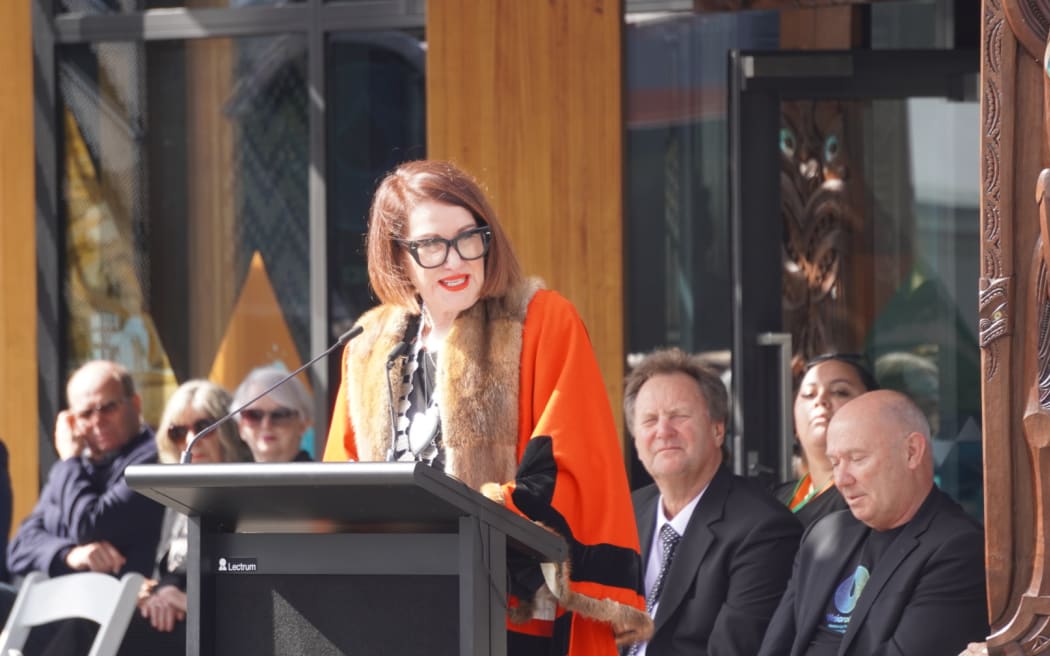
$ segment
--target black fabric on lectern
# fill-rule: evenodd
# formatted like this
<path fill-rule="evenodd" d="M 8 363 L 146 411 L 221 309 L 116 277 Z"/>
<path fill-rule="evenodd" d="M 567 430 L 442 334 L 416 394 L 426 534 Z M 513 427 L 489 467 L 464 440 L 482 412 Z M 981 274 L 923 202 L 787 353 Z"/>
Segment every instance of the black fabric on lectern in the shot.
<path fill-rule="evenodd" d="M 251 654 L 255 656 L 287 656 L 291 654 L 308 654 L 312 656 L 374 656 L 384 654 L 400 656 L 427 656 L 456 653 L 458 641 L 458 609 L 455 601 L 458 593 L 456 577 L 428 576 L 280 576 L 253 575 L 221 577 L 216 583 L 216 597 L 221 619 L 215 626 L 215 654 Z"/>

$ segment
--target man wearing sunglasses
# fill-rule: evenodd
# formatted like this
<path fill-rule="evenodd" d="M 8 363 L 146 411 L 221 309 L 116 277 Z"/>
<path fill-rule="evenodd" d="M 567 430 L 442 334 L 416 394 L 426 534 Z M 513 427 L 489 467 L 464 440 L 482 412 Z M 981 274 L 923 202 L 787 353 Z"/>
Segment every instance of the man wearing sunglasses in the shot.
<path fill-rule="evenodd" d="M 74 372 L 67 385 L 68 410 L 61 411 L 56 422 L 55 445 L 61 459 L 52 466 L 35 508 L 19 528 L 9 547 L 9 565 L 13 576 L 24 576 L 34 570 L 53 576 L 79 571 L 93 571 L 121 575 L 129 570 L 151 575 L 164 508 L 126 487 L 123 472 L 128 465 L 158 461 L 153 432 L 140 418 L 141 402 L 127 369 L 113 362 L 93 360 Z"/>

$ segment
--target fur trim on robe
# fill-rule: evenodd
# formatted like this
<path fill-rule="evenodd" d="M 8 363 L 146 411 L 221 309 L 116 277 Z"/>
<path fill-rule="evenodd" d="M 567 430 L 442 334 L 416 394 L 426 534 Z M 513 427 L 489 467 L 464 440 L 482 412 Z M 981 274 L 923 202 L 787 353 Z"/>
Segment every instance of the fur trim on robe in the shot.
<path fill-rule="evenodd" d="M 485 481 L 513 481 L 517 463 L 519 374 L 523 326 L 528 303 L 542 284 L 534 279 L 507 296 L 477 303 L 457 318 L 438 355 L 437 392 L 439 399 L 447 472 L 477 491 Z M 369 311 L 358 321 L 365 329 L 348 350 L 346 377 L 382 381 L 387 375 L 387 358 L 416 317 L 403 308 L 384 305 Z M 386 384 L 356 384 L 347 386 L 348 410 L 361 460 L 386 461 L 391 439 L 390 407 Z M 396 359 L 388 375 L 395 397 L 399 396 L 407 358 Z"/>

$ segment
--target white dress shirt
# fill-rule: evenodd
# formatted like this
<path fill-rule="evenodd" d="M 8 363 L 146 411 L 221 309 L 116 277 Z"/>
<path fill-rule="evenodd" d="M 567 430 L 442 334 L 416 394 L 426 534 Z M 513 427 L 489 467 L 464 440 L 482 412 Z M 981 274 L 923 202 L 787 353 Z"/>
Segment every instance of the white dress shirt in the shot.
<path fill-rule="evenodd" d="M 649 551 L 649 556 L 646 566 L 644 584 L 647 599 L 657 580 L 662 564 L 663 557 L 660 536 L 661 530 L 664 524 L 670 524 L 679 536 L 683 536 L 693 513 L 700 499 L 708 487 L 706 485 L 674 518 L 668 519 L 665 513 L 662 493 L 657 500 L 657 508 L 655 525 Z M 647 649 L 647 642 L 640 647 L 635 656 L 645 656 Z M 652 608 L 652 618 L 656 616 L 659 605 L 659 599 Z M 665 580 L 664 589 L 666 589 L 667 582 Z"/>

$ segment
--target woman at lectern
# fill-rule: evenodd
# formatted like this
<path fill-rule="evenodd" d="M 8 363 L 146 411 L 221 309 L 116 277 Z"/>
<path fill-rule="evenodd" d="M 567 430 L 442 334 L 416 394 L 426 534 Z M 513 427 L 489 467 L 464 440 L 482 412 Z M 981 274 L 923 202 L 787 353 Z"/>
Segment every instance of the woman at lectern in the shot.
<path fill-rule="evenodd" d="M 508 654 L 612 654 L 621 645 L 646 639 L 653 629 L 643 600 L 639 546 L 622 456 L 607 395 L 587 332 L 573 305 L 536 279 L 524 277 L 504 230 L 475 179 L 446 161 L 414 161 L 401 165 L 381 182 L 370 210 L 367 244 L 369 281 L 381 304 L 358 319 L 364 332 L 344 349 L 341 381 L 324 456 L 325 461 L 421 461 L 437 467 L 529 519 L 559 533 L 569 545 L 570 561 L 541 569 L 537 563 L 512 568 L 508 634 Z"/>
<path fill-rule="evenodd" d="M 186 589 L 187 517 L 170 509 L 165 510 L 154 576 L 144 582 L 137 604 L 138 612 L 133 615 L 118 655 L 183 656 L 186 652 L 185 620 L 186 614 Z M 159 461 L 163 463 L 179 463 L 181 454 L 188 440 L 227 413 L 231 398 L 223 388 L 205 380 L 191 380 L 178 387 L 166 404 L 156 436 Z M 195 443 L 191 452 L 191 463 L 252 461 L 251 453 L 238 435 L 236 424 L 228 421 L 213 432 Z"/>

